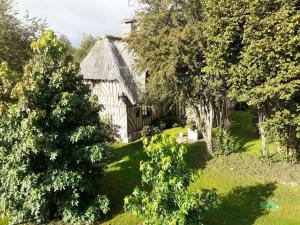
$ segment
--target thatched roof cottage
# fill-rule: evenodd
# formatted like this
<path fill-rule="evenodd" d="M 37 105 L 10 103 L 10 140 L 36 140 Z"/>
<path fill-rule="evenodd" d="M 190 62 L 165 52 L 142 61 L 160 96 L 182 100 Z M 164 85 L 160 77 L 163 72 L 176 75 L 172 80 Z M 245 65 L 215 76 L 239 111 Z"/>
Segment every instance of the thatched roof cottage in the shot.
<path fill-rule="evenodd" d="M 141 95 L 145 88 L 147 75 L 146 72 L 137 70 L 135 66 L 135 58 L 133 53 L 127 47 L 126 43 L 120 37 L 104 36 L 99 39 L 81 64 L 81 72 L 86 83 L 90 84 L 92 93 L 98 96 L 99 102 L 105 108 L 100 112 L 101 118 L 108 118 L 116 127 L 120 140 L 127 142 L 135 139 L 139 137 L 140 131 L 145 125 L 149 125 L 159 114 L 151 107 L 146 107 L 141 104 Z M 127 20 L 122 23 L 123 36 L 136 27 L 136 21 L 132 20 Z"/>

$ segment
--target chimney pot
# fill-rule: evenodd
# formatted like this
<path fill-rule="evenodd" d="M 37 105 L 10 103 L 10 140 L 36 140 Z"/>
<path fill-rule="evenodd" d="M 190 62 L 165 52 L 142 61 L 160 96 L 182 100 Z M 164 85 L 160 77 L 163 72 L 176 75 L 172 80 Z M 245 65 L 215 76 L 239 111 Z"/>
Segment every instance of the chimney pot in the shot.
<path fill-rule="evenodd" d="M 125 19 L 121 24 L 121 35 L 126 37 L 127 36 L 133 31 L 137 30 L 138 25 L 137 24 L 137 20 L 135 19 Z"/>

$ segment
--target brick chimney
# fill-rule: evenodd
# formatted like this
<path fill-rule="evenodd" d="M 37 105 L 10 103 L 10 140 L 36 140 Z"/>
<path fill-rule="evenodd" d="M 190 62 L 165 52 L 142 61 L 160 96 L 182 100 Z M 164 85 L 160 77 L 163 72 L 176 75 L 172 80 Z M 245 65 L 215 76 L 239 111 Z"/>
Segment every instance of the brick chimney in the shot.
<path fill-rule="evenodd" d="M 121 24 L 121 36 L 124 37 L 128 36 L 131 32 L 137 30 L 138 26 L 138 23 L 136 19 L 125 19 Z"/>

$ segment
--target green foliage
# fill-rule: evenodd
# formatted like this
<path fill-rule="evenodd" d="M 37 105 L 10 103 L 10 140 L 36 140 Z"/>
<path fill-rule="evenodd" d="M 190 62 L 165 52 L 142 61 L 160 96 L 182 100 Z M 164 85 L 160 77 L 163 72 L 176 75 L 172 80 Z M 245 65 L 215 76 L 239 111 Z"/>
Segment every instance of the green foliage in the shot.
<path fill-rule="evenodd" d="M 41 35 L 40 39 L 31 44 L 36 55 L 27 63 L 22 79 L 14 88 L 16 102 L 7 102 L 7 110 L 0 118 L 0 197 L 1 207 L 9 218 L 11 224 L 25 222 L 31 220 L 38 222 L 44 222 L 54 219 L 63 219 L 66 223 L 77 224 L 92 224 L 108 211 L 109 202 L 107 198 L 93 190 L 93 185 L 105 170 L 105 160 L 110 156 L 105 144 L 108 140 L 106 125 L 100 121 L 98 112 L 101 108 L 96 98 L 91 96 L 88 86 L 84 84 L 82 78 L 79 74 L 79 66 L 66 57 L 66 45 L 59 41 L 53 31 L 47 31 Z M 13 84 L 12 73 L 5 66 L 1 71 L 1 77 L 8 77 Z"/>
<path fill-rule="evenodd" d="M 13 95 L 13 91 L 14 87 L 18 81 L 19 81 L 20 77 L 17 72 L 14 71 L 10 69 L 7 63 L 3 62 L 0 65 L 0 115 L 2 114 L 7 102 L 11 102 L 14 98 Z"/>
<path fill-rule="evenodd" d="M 288 155 L 292 154 L 299 142 L 295 142 L 295 135 L 297 127 L 294 124 L 292 115 L 297 115 L 295 109 L 299 107 L 300 85 L 299 73 L 300 69 L 299 59 L 300 35 L 299 36 L 300 22 L 299 9 L 297 9 L 297 1 L 289 0 L 270 0 L 268 1 L 249 1 L 248 7 L 245 10 L 245 16 L 241 17 L 245 20 L 242 43 L 243 47 L 238 64 L 232 67 L 232 75 L 230 79 L 231 85 L 231 95 L 238 100 L 245 102 L 249 105 L 255 107 L 260 115 L 260 122 L 261 136 L 274 136 L 268 142 L 277 142 L 288 148 L 285 152 Z"/>
<path fill-rule="evenodd" d="M 298 144 L 300 139 L 297 136 L 297 128 L 299 131 L 299 125 L 297 121 L 299 120 L 299 110 L 294 111 L 290 111 L 286 109 L 282 111 L 277 111 L 273 116 L 261 125 L 267 130 L 267 137 L 269 141 L 277 145 L 277 152 L 281 157 L 292 160 L 297 158 L 297 154 L 300 150 Z"/>
<path fill-rule="evenodd" d="M 228 96 L 228 82 L 231 65 L 237 62 L 241 46 L 242 20 L 234 15 L 236 11 L 245 8 L 242 1 L 218 1 L 214 0 L 196 1 L 182 1 L 172 0 L 162 1 L 151 0 L 141 2 L 146 4 L 139 13 L 140 19 L 140 29 L 132 33 L 128 39 L 129 47 L 133 49 L 138 56 L 138 66 L 143 70 L 147 70 L 150 74 L 144 100 L 150 104 L 155 104 L 162 108 L 172 104 L 180 102 L 188 106 L 194 115 L 196 124 L 201 131 L 207 146 L 208 151 L 213 155 L 212 142 L 212 130 L 214 123 L 225 130 L 229 130 L 230 103 Z"/>
<path fill-rule="evenodd" d="M 149 126 L 144 126 L 141 132 L 142 137 L 144 137 L 148 138 L 160 133 L 161 131 L 159 127 L 156 127 L 151 125 Z"/>
<path fill-rule="evenodd" d="M 74 56 L 75 50 L 77 50 L 73 47 L 71 42 L 66 35 L 61 34 L 59 37 L 59 41 L 63 43 L 67 46 L 67 50 L 66 54 L 70 56 Z"/>
<path fill-rule="evenodd" d="M 44 28 L 44 23 L 38 19 L 34 18 L 29 18 L 28 15 L 20 20 L 18 13 L 13 8 L 13 1 L 9 0 L 1 0 L 0 3 L 0 64 L 4 61 L 8 63 L 9 67 L 19 72 L 22 71 L 24 65 L 26 61 L 30 59 L 32 52 L 30 48 L 30 43 L 35 40 L 40 31 Z"/>
<path fill-rule="evenodd" d="M 201 28 L 199 24 L 199 18 L 201 14 L 201 4 L 199 1 L 185 4 L 185 3 L 172 0 L 162 2 L 153 0 L 145 3 L 150 7 L 144 7 L 140 14 L 140 29 L 132 33 L 128 40 L 129 46 L 135 51 L 138 56 L 138 66 L 143 70 L 148 70 L 150 75 L 145 96 L 145 100 L 152 104 L 157 104 L 164 107 L 167 105 L 185 98 L 186 103 L 190 101 L 199 94 L 198 90 L 201 88 L 196 81 L 201 74 L 202 63 L 201 40 Z"/>
<path fill-rule="evenodd" d="M 229 155 L 233 153 L 235 153 L 242 150 L 242 147 L 234 137 L 229 134 L 224 132 L 223 130 L 219 128 L 215 128 L 213 134 L 213 148 L 216 156 L 225 155 Z"/>
<path fill-rule="evenodd" d="M 155 136 L 150 140 L 144 138 L 145 151 L 149 159 L 140 163 L 140 168 L 142 175 L 143 190 L 136 188 L 131 196 L 125 198 L 125 210 L 132 212 L 144 218 L 144 223 L 156 225 L 183 224 L 202 224 L 203 215 L 206 209 L 212 207 L 216 198 L 216 192 L 209 190 L 203 190 L 202 194 L 195 192 L 188 192 L 188 186 L 192 179 L 191 174 L 184 161 L 183 157 L 187 150 L 184 146 L 177 143 L 175 138 L 164 136 Z"/>
<path fill-rule="evenodd" d="M 196 125 L 195 121 L 191 120 L 187 122 L 187 128 L 191 129 L 192 130 L 196 130 L 197 129 L 197 125 Z"/>
<path fill-rule="evenodd" d="M 95 44 L 97 40 L 97 38 L 96 38 L 91 35 L 85 35 L 82 40 L 78 49 L 75 49 L 74 53 L 74 57 L 77 61 L 81 62 L 88 54 L 91 49 Z"/>

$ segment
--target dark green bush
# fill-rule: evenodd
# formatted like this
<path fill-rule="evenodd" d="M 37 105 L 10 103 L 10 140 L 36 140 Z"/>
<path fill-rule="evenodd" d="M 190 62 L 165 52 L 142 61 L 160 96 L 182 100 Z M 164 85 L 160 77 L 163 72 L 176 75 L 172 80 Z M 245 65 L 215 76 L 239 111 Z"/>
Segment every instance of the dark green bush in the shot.
<path fill-rule="evenodd" d="M 158 127 L 155 127 L 151 125 L 147 126 L 143 126 L 145 127 L 141 130 L 141 132 L 142 137 L 150 138 L 151 137 L 162 132 L 161 131 Z"/>
<path fill-rule="evenodd" d="M 32 44 L 35 53 L 33 59 L 28 62 L 21 80 L 14 88 L 15 101 L 6 102 L 6 109 L 0 111 L 0 207 L 4 215 L 9 217 L 10 224 L 24 224 L 28 221 L 33 221 L 39 223 L 46 222 L 57 219 L 73 225 L 78 224 L 92 224 L 102 217 L 109 209 L 109 201 L 106 196 L 94 191 L 94 186 L 105 170 L 105 163 L 110 154 L 106 144 L 108 140 L 107 125 L 100 121 L 99 114 L 100 106 L 96 97 L 92 96 L 88 86 L 84 84 L 82 78 L 79 74 L 79 66 L 66 59 L 66 48 L 64 44 L 59 42 L 53 31 L 47 31 L 41 35 L 40 39 Z"/>
<path fill-rule="evenodd" d="M 154 127 L 158 127 L 161 130 L 169 129 L 171 128 L 183 126 L 185 125 L 184 123 L 185 119 L 183 118 L 178 117 L 173 115 L 169 115 L 162 117 L 155 120 L 151 123 Z"/>

